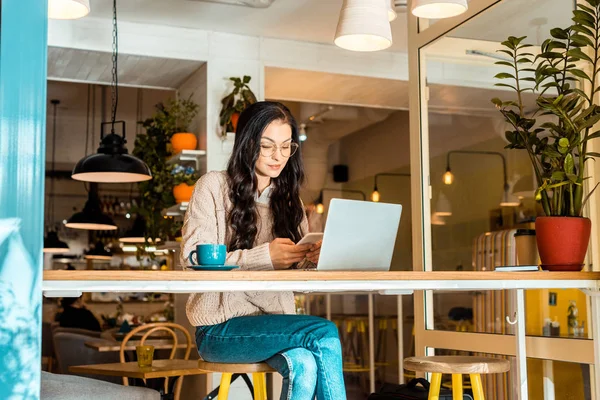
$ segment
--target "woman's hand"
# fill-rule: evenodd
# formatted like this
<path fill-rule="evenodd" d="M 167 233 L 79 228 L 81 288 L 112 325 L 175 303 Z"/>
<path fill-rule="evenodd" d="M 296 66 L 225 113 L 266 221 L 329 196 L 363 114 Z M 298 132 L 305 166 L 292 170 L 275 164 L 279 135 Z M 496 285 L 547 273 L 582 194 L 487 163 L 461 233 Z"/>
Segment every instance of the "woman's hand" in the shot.
<path fill-rule="evenodd" d="M 310 261 L 315 264 L 318 264 L 322 243 L 322 241 L 319 241 L 318 243 L 312 244 L 307 254 L 306 253 L 306 258 Z"/>
<path fill-rule="evenodd" d="M 308 252 L 313 245 L 308 244 L 306 245 L 297 245 L 288 238 L 276 238 L 269 245 L 270 256 L 274 269 L 287 269 L 293 264 L 302 261 L 306 256 Z"/>

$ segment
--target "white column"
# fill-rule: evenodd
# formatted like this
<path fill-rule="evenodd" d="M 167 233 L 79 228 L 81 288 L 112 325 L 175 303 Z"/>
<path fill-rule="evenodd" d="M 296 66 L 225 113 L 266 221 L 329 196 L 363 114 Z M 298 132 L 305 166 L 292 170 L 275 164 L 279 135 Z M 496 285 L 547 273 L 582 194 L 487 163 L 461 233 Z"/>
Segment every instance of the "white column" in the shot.
<path fill-rule="evenodd" d="M 519 380 L 518 386 L 519 400 L 524 400 L 528 399 L 527 363 L 526 346 L 526 335 L 525 312 L 524 289 L 517 289 L 512 291 L 515 297 L 517 309 L 516 316 L 516 330 L 515 334 L 516 344 L 517 372 L 517 376 Z"/>

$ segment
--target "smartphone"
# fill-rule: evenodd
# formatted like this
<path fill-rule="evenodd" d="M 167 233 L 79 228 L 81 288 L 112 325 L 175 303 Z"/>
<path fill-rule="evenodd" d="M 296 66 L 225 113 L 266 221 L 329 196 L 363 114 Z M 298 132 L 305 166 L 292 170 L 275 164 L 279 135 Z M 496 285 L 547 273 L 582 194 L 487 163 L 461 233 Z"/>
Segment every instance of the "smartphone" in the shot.
<path fill-rule="evenodd" d="M 323 233 L 308 233 L 296 244 L 298 245 L 311 244 L 317 243 L 318 241 L 322 240 L 323 236 Z"/>

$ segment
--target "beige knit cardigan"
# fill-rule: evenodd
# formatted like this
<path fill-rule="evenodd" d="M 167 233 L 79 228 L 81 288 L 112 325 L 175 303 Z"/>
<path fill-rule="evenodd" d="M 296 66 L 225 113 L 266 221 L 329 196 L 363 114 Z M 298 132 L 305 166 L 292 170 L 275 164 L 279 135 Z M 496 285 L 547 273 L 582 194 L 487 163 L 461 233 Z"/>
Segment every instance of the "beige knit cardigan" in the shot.
<path fill-rule="evenodd" d="M 185 216 L 183 226 L 180 264 L 184 267 L 189 265 L 188 256 L 197 244 L 210 243 L 229 244 L 231 239 L 231 229 L 227 226 L 228 215 L 233 206 L 228 195 L 229 190 L 226 172 L 210 172 L 201 177 L 197 182 Z M 190 294 L 186 306 L 187 317 L 193 326 L 211 325 L 221 323 L 234 317 L 265 314 L 295 314 L 294 296 L 292 292 L 207 292 Z M 272 232 L 272 218 L 270 208 L 267 204 L 256 203 L 258 217 L 258 231 L 253 249 L 232 251 L 227 253 L 226 265 L 239 265 L 239 270 L 273 270 L 268 244 L 274 239 Z M 300 228 L 303 235 L 308 232 L 308 223 L 305 215 Z"/>

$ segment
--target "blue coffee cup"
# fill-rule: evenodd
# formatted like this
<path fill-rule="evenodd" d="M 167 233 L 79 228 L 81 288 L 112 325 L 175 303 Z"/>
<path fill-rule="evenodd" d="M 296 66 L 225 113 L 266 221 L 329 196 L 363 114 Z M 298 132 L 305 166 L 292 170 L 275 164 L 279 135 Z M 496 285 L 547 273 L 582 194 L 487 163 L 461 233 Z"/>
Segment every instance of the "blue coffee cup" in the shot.
<path fill-rule="evenodd" d="M 192 265 L 223 265 L 225 264 L 227 248 L 225 244 L 200 244 L 196 246 L 196 249 L 191 252 L 188 257 L 189 260 Z M 196 255 L 196 261 L 194 261 L 194 255 Z"/>

